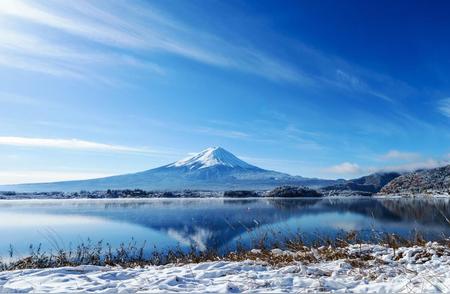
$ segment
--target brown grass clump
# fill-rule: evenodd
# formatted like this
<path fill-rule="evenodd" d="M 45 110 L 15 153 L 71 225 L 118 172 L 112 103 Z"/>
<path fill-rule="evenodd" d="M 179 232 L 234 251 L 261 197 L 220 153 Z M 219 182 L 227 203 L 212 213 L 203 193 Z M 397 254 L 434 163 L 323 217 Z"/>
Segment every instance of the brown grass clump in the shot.
<path fill-rule="evenodd" d="M 398 252 L 399 247 L 418 246 L 413 258 L 418 262 L 425 262 L 431 259 L 432 255 L 429 250 L 422 248 L 426 243 L 425 239 L 415 231 L 408 240 L 397 235 L 378 232 L 373 232 L 368 241 L 363 242 L 362 233 L 367 238 L 367 232 L 348 231 L 333 238 L 317 235 L 317 238 L 306 243 L 301 233 L 293 234 L 290 238 L 282 237 L 277 232 L 271 239 L 268 232 L 254 239 L 251 246 L 256 249 L 251 250 L 238 242 L 234 251 L 222 253 L 218 248 L 211 248 L 201 251 L 193 247 L 187 250 L 179 247 L 174 249 L 162 252 L 153 248 L 150 255 L 144 253 L 148 251 L 145 242 L 139 245 L 133 239 L 127 244 L 123 243 L 117 248 L 113 249 L 109 243 L 87 241 L 69 250 L 58 249 L 54 251 L 46 252 L 42 251 L 41 246 L 30 246 L 30 255 L 22 258 L 13 259 L 13 247 L 10 251 L 11 262 L 0 262 L 0 270 L 7 270 L 87 265 L 134 267 L 141 267 L 149 265 L 179 264 L 196 263 L 221 260 L 232 261 L 240 261 L 249 260 L 259 262 L 278 267 L 296 263 L 309 264 L 320 262 L 343 260 L 355 268 L 365 268 L 370 262 L 380 264 L 385 263 L 375 258 L 365 244 L 370 243 L 384 246 L 393 249 L 393 260 L 398 261 L 404 257 L 402 252 Z M 450 239 L 443 238 L 438 244 L 442 245 L 432 249 L 437 256 L 450 255 Z"/>

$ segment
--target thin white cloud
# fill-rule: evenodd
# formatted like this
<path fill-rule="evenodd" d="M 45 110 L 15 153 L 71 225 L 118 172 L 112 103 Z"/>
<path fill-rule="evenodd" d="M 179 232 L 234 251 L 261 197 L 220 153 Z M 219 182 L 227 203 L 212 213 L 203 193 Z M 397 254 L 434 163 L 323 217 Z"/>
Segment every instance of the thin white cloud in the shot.
<path fill-rule="evenodd" d="M 16 94 L 0 91 L 0 103 L 17 104 L 23 105 L 36 106 L 40 104 L 40 103 L 38 99 Z"/>
<path fill-rule="evenodd" d="M 95 2 L 60 2 L 50 8 L 48 3 L 16 0 L 12 1 L 5 0 L 0 2 L 0 14 L 20 19 L 24 21 L 44 25 L 75 36 L 108 46 L 129 50 L 157 50 L 179 55 L 205 63 L 217 66 L 234 68 L 273 79 L 290 80 L 298 80 L 299 73 L 278 61 L 255 50 L 250 50 L 236 46 L 214 36 L 195 30 L 188 30 L 185 24 L 176 24 L 171 20 L 149 11 L 144 15 L 138 11 L 146 8 L 137 9 L 129 5 L 121 6 L 119 2 L 109 3 L 110 8 L 104 9 L 97 7 Z M 38 43 L 35 38 L 22 43 L 18 41 L 16 36 L 14 43 L 8 46 L 24 49 L 24 46 L 35 44 L 34 51 L 41 51 L 37 54 L 48 54 L 46 48 L 50 52 L 55 52 L 59 55 L 66 54 L 79 58 L 76 54 L 67 49 L 57 50 L 55 45 Z M 144 25 L 142 20 L 145 15 L 144 22 L 150 22 Z M 33 53 L 29 49 L 27 53 Z M 58 5 L 63 6 L 55 9 Z"/>
<path fill-rule="evenodd" d="M 360 78 L 353 74 L 351 74 L 340 69 L 336 69 L 336 81 L 338 86 L 350 89 L 351 90 L 368 94 L 384 100 L 391 103 L 395 100 L 382 93 L 375 90 Z"/>
<path fill-rule="evenodd" d="M 310 168 L 311 167 L 307 167 L 307 162 L 303 160 L 284 159 L 278 158 L 265 158 L 249 156 L 243 156 L 237 155 L 237 157 L 253 165 L 257 166 L 261 168 L 287 173 L 292 175 L 296 175 L 307 176 L 303 173 L 304 171 L 305 167 Z"/>
<path fill-rule="evenodd" d="M 35 2 L 16 0 L 6 0 L 1 1 L 0 10 L 1 14 L 17 17 L 29 21 L 45 25 L 77 35 L 90 38 L 103 43 L 133 46 L 140 46 L 143 41 L 130 34 L 123 34 L 125 33 L 105 25 L 86 20 L 86 19 L 79 22 L 67 15 L 58 15 L 58 12 L 50 10 L 49 5 L 35 5 L 39 2 Z"/>
<path fill-rule="evenodd" d="M 441 160 L 435 159 L 426 159 L 428 160 L 424 160 L 415 162 L 411 162 L 403 164 L 396 165 L 392 165 L 377 169 L 371 169 L 374 171 L 388 171 L 405 172 L 409 172 L 414 171 L 420 169 L 430 169 L 439 167 L 444 166 L 450 164 L 450 161 L 445 159 Z"/>
<path fill-rule="evenodd" d="M 0 171 L 0 185 L 9 185 L 27 183 L 32 183 L 53 182 L 57 181 L 80 180 L 98 178 L 109 176 L 111 176 L 114 174 L 109 173 L 86 171 L 85 172 L 81 171 L 64 171 L 56 170 L 52 171 L 46 170 L 9 170 L 7 171 Z"/>
<path fill-rule="evenodd" d="M 90 69 L 93 65 L 99 68 L 105 68 L 115 66 L 124 66 L 141 70 L 161 75 L 165 75 L 165 70 L 161 67 L 154 63 L 139 59 L 129 54 L 119 54 L 111 53 L 107 51 L 99 52 L 80 47 L 74 48 L 52 43 L 37 36 L 13 30 L 0 26 L 0 65 L 18 69 L 43 73 L 55 76 L 76 79 L 85 79 L 92 78 L 107 84 L 117 84 L 117 83 L 93 73 L 96 70 Z"/>
<path fill-rule="evenodd" d="M 373 166 L 361 166 L 355 163 L 345 162 L 341 164 L 322 169 L 321 172 L 343 176 L 348 175 L 348 176 L 353 175 L 361 176 L 381 172 L 398 172 L 402 173 L 415 171 L 421 169 L 430 169 L 444 166 L 450 164 L 450 154 L 441 156 L 440 158 L 432 158 L 424 159 L 416 158 L 417 160 L 399 164 L 388 165 L 375 167 Z"/>
<path fill-rule="evenodd" d="M 362 171 L 361 167 L 357 164 L 355 163 L 345 162 L 340 164 L 329 167 L 324 169 L 324 171 L 329 173 L 341 175 L 347 175 L 358 174 L 362 172 Z"/>
<path fill-rule="evenodd" d="M 231 125 L 232 129 L 224 128 L 220 128 L 213 126 L 199 126 L 201 125 L 188 126 L 171 122 L 158 120 L 146 118 L 138 118 L 145 123 L 150 124 L 159 128 L 164 128 L 171 131 L 177 131 L 191 133 L 203 134 L 211 136 L 227 138 L 236 139 L 249 139 L 253 136 L 250 133 L 238 130 L 236 125 Z"/>
<path fill-rule="evenodd" d="M 450 118 L 450 98 L 447 98 L 440 100 L 438 104 L 438 109 L 441 114 L 449 118 Z"/>
<path fill-rule="evenodd" d="M 25 147 L 54 148 L 58 149 L 77 150 L 103 151 L 114 152 L 142 153 L 143 154 L 165 154 L 165 152 L 145 148 L 141 148 L 118 145 L 107 144 L 77 139 L 63 139 L 41 138 L 18 137 L 6 136 L 2 136 L 0 139 L 0 145 L 10 146 Z"/>
<path fill-rule="evenodd" d="M 15 55 L 0 52 L 0 66 L 19 69 L 33 72 L 42 73 L 57 77 L 61 77 L 75 79 L 84 79 L 83 75 L 75 70 L 67 68 L 61 65 L 55 65 L 50 63 L 37 60 L 30 58 L 19 57 Z"/>
<path fill-rule="evenodd" d="M 192 129 L 191 130 L 191 131 L 199 133 L 206 134 L 214 136 L 236 139 L 243 139 L 248 138 L 251 136 L 249 134 L 241 131 L 231 130 L 222 129 L 207 127 L 197 127 Z"/>
<path fill-rule="evenodd" d="M 64 61 L 67 63 L 79 64 L 81 63 L 85 65 L 93 63 L 101 65 L 122 65 L 135 67 L 155 72 L 155 73 L 164 74 L 164 70 L 159 66 L 153 63 L 136 58 L 128 54 L 116 54 L 105 51 L 99 52 L 78 47 L 74 48 L 53 43 L 34 35 L 0 27 L 0 51 L 11 54 L 14 53 L 15 55 L 22 54 L 28 57 L 44 57 L 51 60 Z"/>
<path fill-rule="evenodd" d="M 292 46 L 292 57 L 297 60 L 299 64 L 293 64 L 265 52 L 260 44 L 250 44 L 236 35 L 236 41 L 221 38 L 212 32 L 208 32 L 177 20 L 155 9 L 149 2 L 95 1 L 49 1 L 1 0 L 0 5 L 0 14 L 6 19 L 13 19 L 13 23 L 20 22 L 16 25 L 0 21 L 0 28 L 4 27 L 3 31 L 10 30 L 9 36 L 5 34 L 3 47 L 14 51 L 14 58 L 19 62 L 11 62 L 7 57 L 2 60 L 0 51 L 0 65 L 34 71 L 38 71 L 60 77 L 75 77 L 91 75 L 92 66 L 104 63 L 113 64 L 119 63 L 149 70 L 160 75 L 167 70 L 149 59 L 158 57 L 151 53 L 160 52 L 179 56 L 217 67 L 236 70 L 265 78 L 274 81 L 290 82 L 302 86 L 327 86 L 346 90 L 353 93 L 369 95 L 391 102 L 391 97 L 402 97 L 400 92 L 409 90 L 409 86 L 384 75 L 376 74 L 304 45 Z M 52 39 L 35 33 L 29 34 L 23 33 L 24 27 L 46 26 L 57 38 Z M 101 55 L 91 48 L 102 48 Z M 122 54 L 111 54 L 119 48 Z M 291 47 L 287 40 L 283 40 L 287 48 Z M 71 40 L 69 45 L 61 40 Z M 58 63 L 47 62 L 57 59 Z M 81 48 L 72 46 L 82 44 Z M 107 80 L 107 84 L 116 84 Z"/>
<path fill-rule="evenodd" d="M 403 152 L 396 150 L 390 150 L 385 154 L 381 156 L 381 159 L 386 160 L 393 160 L 410 161 L 419 159 L 421 157 L 420 154 L 412 152 Z"/>

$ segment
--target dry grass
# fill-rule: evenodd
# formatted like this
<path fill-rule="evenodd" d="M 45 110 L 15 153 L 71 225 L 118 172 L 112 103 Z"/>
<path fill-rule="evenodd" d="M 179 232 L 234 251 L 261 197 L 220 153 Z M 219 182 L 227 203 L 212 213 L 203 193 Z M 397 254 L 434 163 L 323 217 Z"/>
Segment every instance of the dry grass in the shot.
<path fill-rule="evenodd" d="M 118 248 L 114 248 L 108 243 L 99 242 L 95 243 L 88 241 L 68 250 L 59 249 L 47 252 L 43 251 L 40 246 L 30 246 L 28 256 L 14 260 L 14 249 L 10 249 L 11 262 L 0 262 L 0 270 L 7 270 L 86 265 L 105 265 L 127 267 L 139 267 L 149 265 L 180 264 L 222 260 L 235 261 L 252 260 L 265 263 L 274 266 L 282 266 L 298 262 L 308 264 L 326 261 L 345 260 L 353 267 L 362 268 L 375 259 L 369 251 L 363 249 L 363 245 L 368 243 L 382 245 L 393 249 L 395 261 L 402 258 L 402 253 L 395 252 L 399 247 L 422 246 L 427 242 L 419 233 L 413 232 L 410 238 L 403 238 L 397 235 L 372 231 L 369 239 L 365 231 L 349 231 L 332 238 L 317 235 L 317 238 L 306 243 L 300 233 L 292 234 L 289 238 L 283 237 L 277 232 L 269 232 L 254 238 L 251 247 L 256 250 L 251 250 L 238 242 L 234 251 L 222 253 L 216 248 L 210 248 L 204 251 L 200 251 L 193 247 L 188 250 L 179 247 L 168 251 L 149 250 L 145 243 L 139 244 L 133 239 L 128 244 L 122 243 Z M 448 254 L 450 246 L 449 240 L 444 238 L 438 242 L 442 245 L 437 252 L 438 256 Z M 418 250 L 415 259 L 424 262 L 431 258 L 430 253 L 425 250 Z M 348 250 L 351 245 L 356 246 L 360 250 Z M 150 255 L 144 253 L 151 251 Z"/>

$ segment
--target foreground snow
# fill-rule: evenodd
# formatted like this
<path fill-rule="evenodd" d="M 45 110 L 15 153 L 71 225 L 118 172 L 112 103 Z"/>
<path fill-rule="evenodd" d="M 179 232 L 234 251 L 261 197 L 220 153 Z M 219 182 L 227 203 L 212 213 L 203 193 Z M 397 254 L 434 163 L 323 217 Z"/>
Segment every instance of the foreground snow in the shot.
<path fill-rule="evenodd" d="M 423 247 L 398 248 L 394 257 L 392 249 L 373 245 L 353 246 L 348 248 L 349 252 L 367 251 L 375 258 L 360 266 L 354 267 L 344 260 L 327 261 L 310 264 L 297 263 L 280 267 L 272 267 L 257 261 L 228 262 L 222 261 L 182 265 L 150 266 L 143 268 L 129 268 L 86 266 L 31 270 L 20 270 L 0 273 L 0 292 L 97 292 L 101 293 L 132 292 L 247 292 L 310 292 L 325 291 L 354 292 L 403 292 L 407 293 L 424 292 L 450 292 L 450 258 L 448 250 L 435 244 L 430 243 Z M 296 254 L 275 249 L 271 252 L 275 255 Z"/>

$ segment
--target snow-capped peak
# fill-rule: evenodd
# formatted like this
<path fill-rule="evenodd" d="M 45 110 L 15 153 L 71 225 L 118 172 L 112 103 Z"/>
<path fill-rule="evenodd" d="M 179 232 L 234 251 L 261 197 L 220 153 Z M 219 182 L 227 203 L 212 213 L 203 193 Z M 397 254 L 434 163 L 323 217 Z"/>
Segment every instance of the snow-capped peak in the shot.
<path fill-rule="evenodd" d="M 225 166 L 233 168 L 237 168 L 237 167 L 249 169 L 250 168 L 257 168 L 241 160 L 235 156 L 231 153 L 220 147 L 210 147 L 194 155 L 184 159 L 178 161 L 169 165 L 169 167 L 187 167 L 191 169 L 201 169 L 214 166 Z"/>

